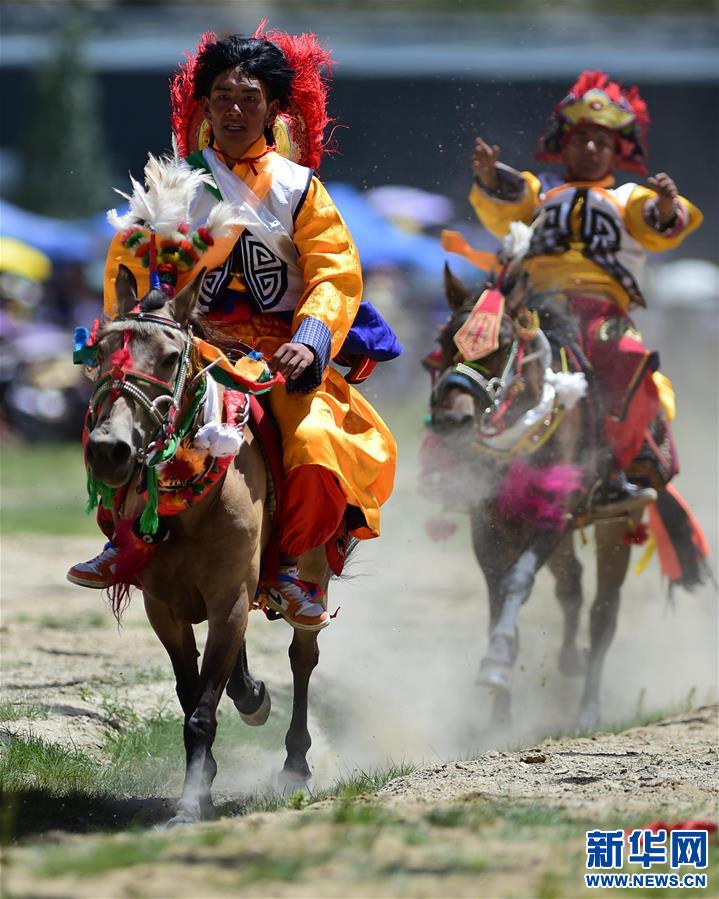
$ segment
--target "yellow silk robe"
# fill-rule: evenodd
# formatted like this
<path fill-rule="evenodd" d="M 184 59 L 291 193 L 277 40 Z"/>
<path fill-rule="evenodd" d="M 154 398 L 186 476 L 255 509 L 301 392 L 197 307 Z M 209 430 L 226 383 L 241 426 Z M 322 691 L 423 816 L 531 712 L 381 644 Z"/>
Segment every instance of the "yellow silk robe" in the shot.
<path fill-rule="evenodd" d="M 470 191 L 469 200 L 482 224 L 497 237 L 504 238 L 512 221 L 532 222 L 541 210 L 548 210 L 571 199 L 572 191 L 587 191 L 600 209 L 602 204 L 612 213 L 607 233 L 614 231 L 612 250 L 629 246 L 627 255 L 641 268 L 644 250 L 659 252 L 676 248 L 686 236 L 699 227 L 704 217 L 699 209 L 683 197 L 676 198 L 684 220 L 682 226 L 662 232 L 653 227 L 646 215 L 647 204 L 656 200 L 657 193 L 641 185 L 625 185 L 615 190 L 612 175 L 599 182 L 566 182 L 544 192 L 539 178 L 529 171 L 519 173 L 509 170 L 523 185 L 516 199 L 507 200 L 484 191 L 475 180 Z M 525 260 L 524 268 L 529 272 L 533 288 L 538 291 L 598 294 L 613 302 L 625 313 L 630 307 L 631 297 L 621 280 L 591 258 L 587 248 L 592 234 L 582 233 L 581 210 L 570 216 L 567 225 L 569 248 L 559 253 L 537 254 Z M 657 370 L 653 375 L 666 416 L 671 421 L 675 414 L 675 395 L 670 379 Z"/>
<path fill-rule="evenodd" d="M 380 535 L 380 508 L 393 489 L 397 450 L 391 431 L 370 404 L 331 366 L 326 367 L 321 385 L 310 393 L 288 393 L 283 387 L 272 389 L 269 403 L 281 431 L 285 472 L 306 464 L 317 464 L 331 471 L 340 483 L 348 503 L 361 508 L 367 525 L 352 532 L 362 540 Z M 338 353 L 349 331 L 361 301 L 362 275 L 356 247 L 339 213 L 321 182 L 312 176 L 307 194 L 295 219 L 293 240 L 298 252 L 304 290 L 294 310 L 291 327 L 271 312 L 254 312 L 248 322 L 220 322 L 213 316 L 213 325 L 220 325 L 227 334 L 261 351 L 267 359 L 294 334 L 305 319 L 312 318 L 321 322 L 331 331 L 331 358 Z M 137 278 L 139 297 L 149 291 L 149 273 L 115 237 L 109 249 L 105 273 L 105 311 L 110 317 L 116 313 L 114 283 L 120 262 L 128 266 Z M 256 159 L 252 164 L 240 162 L 231 169 L 262 200 L 272 184 L 274 151 L 262 156 L 267 147 L 262 137 L 245 154 Z M 211 270 L 223 264 L 232 250 L 242 229 L 234 228 L 234 233 L 212 245 L 197 264 Z M 177 287 L 181 289 L 196 274 L 196 269 L 179 276 Z M 232 288 L 242 290 L 242 273 L 233 273 Z"/>

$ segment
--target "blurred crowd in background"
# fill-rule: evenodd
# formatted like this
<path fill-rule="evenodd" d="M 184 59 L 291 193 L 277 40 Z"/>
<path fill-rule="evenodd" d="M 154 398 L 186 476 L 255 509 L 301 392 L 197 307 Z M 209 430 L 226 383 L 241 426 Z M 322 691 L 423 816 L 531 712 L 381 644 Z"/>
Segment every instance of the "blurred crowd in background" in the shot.
<path fill-rule="evenodd" d="M 673 174 L 681 191 L 705 211 L 705 227 L 686 247 L 649 267 L 649 304 L 716 309 L 719 287 L 716 248 L 719 198 L 715 151 L 719 138 L 716 110 L 719 63 L 716 14 L 711 0 L 647 4 L 563 0 L 553 3 L 434 0 L 395 2 L 224 2 L 44 2 L 3 3 L 0 84 L 5 99 L 0 147 L 0 433 L 2 440 L 78 439 L 89 390 L 71 363 L 72 326 L 89 324 L 101 314 L 103 257 L 112 232 L 103 211 L 121 203 L 110 188 L 128 189 L 127 170 L 139 177 L 148 151 L 159 153 L 169 146 L 167 77 L 204 30 L 252 32 L 262 18 L 287 31 L 316 31 L 334 51 L 337 64 L 329 107 L 340 125 L 333 138 L 339 149 L 320 171 L 358 246 L 365 276 L 365 296 L 383 311 L 404 344 L 406 353 L 382 388 L 400 395 L 414 387 L 425 389 L 418 360 L 429 350 L 446 311 L 441 285 L 445 258 L 438 236 L 443 228 L 460 231 L 475 248 L 493 250 L 496 241 L 473 220 L 466 198 L 470 183 L 469 154 L 476 133 L 502 145 L 502 158 L 519 168 L 531 167 L 534 143 L 548 112 L 583 67 L 605 68 L 614 78 L 640 83 L 652 115 L 650 164 Z M 451 267 L 468 282 L 482 283 L 482 273 L 455 256 Z"/>

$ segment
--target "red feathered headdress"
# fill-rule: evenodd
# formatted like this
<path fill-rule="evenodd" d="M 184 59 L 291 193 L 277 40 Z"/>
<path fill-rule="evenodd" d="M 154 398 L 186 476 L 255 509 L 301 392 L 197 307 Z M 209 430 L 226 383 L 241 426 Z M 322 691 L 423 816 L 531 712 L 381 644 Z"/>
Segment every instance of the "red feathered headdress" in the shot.
<path fill-rule="evenodd" d="M 646 174 L 646 134 L 649 123 L 648 110 L 636 87 L 626 90 L 617 83 L 610 81 L 602 71 L 584 71 L 566 97 L 554 107 L 547 123 L 547 129 L 540 139 L 537 159 L 552 162 L 560 161 L 562 146 L 568 135 L 581 123 L 586 122 L 604 127 L 616 133 L 619 147 L 619 168 Z"/>
<path fill-rule="evenodd" d="M 327 115 L 328 80 L 333 64 L 331 53 L 321 47 L 315 34 L 290 35 L 276 30 L 265 31 L 266 20 L 260 24 L 253 37 L 270 41 L 280 49 L 295 72 L 288 109 L 279 114 L 274 125 L 275 148 L 278 152 L 302 165 L 316 169 L 328 148 L 324 133 L 326 128 L 333 120 Z M 209 122 L 205 119 L 202 104 L 193 98 L 194 81 L 197 55 L 208 45 L 219 39 L 213 32 L 206 32 L 202 36 L 195 55 L 186 54 L 186 59 L 170 82 L 171 115 L 172 130 L 176 137 L 181 155 L 185 156 L 208 145 L 211 136 Z"/>

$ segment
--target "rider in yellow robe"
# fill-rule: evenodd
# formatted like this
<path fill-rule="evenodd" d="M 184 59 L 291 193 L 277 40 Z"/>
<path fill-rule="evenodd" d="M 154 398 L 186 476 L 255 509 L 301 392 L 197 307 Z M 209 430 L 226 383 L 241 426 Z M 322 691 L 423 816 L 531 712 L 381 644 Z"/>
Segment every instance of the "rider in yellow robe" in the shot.
<path fill-rule="evenodd" d="M 616 187 L 613 173 L 617 168 L 646 174 L 645 131 L 649 121 L 646 107 L 636 88 L 626 91 L 600 72 L 583 72 L 566 97 L 553 108 L 537 159 L 564 163 L 565 174 L 520 172 L 498 162 L 499 148 L 477 138 L 471 163 L 475 178 L 468 197 L 479 219 L 488 230 L 502 239 L 516 220 L 533 225 L 530 244 L 523 261 L 533 292 L 563 294 L 579 322 L 583 351 L 593 369 L 603 406 L 604 435 L 615 471 L 607 473 L 606 499 L 621 499 L 633 490 L 622 474 L 640 449 L 648 426 L 662 405 L 668 418 L 673 417 L 674 397 L 670 381 L 658 371 L 658 354 L 646 348 L 627 313 L 633 305 L 645 306 L 639 285 L 646 250 L 658 252 L 674 249 L 702 223 L 702 214 L 691 202 L 679 195 L 673 180 L 664 172 L 649 179 L 649 187 L 631 182 Z"/>
<path fill-rule="evenodd" d="M 333 201 L 313 171 L 282 156 L 268 142 L 277 115 L 288 103 L 295 74 L 278 45 L 266 40 L 233 36 L 201 46 L 194 69 L 193 88 L 212 130 L 209 145 L 187 157 L 190 164 L 212 173 L 215 186 L 204 189 L 190 215 L 203 219 L 219 198 L 243 206 L 249 224 L 209 247 L 197 267 L 176 276 L 175 290 L 190 282 L 200 264 L 208 269 L 198 301 L 199 310 L 224 334 L 264 353 L 272 369 L 285 375 L 286 385 L 270 392 L 270 406 L 281 432 L 286 479 L 275 538 L 280 554 L 280 575 L 266 590 L 270 605 L 293 625 L 316 630 L 330 622 L 317 586 L 298 580 L 297 556 L 328 541 L 346 518 L 349 533 L 363 540 L 380 535 L 380 507 L 392 492 L 397 446 L 386 424 L 364 398 L 328 362 L 339 353 L 361 305 L 362 275 L 356 247 Z M 106 267 L 105 312 L 111 318 L 115 312 L 115 280 L 120 262 L 133 270 L 141 297 L 149 290 L 149 273 L 117 236 L 109 248 Z M 88 586 L 101 586 L 107 559 L 74 566 L 74 582 L 88 568 Z"/>

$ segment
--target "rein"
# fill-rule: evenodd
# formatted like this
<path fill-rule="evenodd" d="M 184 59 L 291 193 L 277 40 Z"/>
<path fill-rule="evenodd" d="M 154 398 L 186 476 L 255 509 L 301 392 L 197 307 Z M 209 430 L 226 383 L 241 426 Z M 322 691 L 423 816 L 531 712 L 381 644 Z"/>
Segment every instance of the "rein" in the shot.
<path fill-rule="evenodd" d="M 488 379 L 473 367 L 464 362 L 459 362 L 449 369 L 449 373 L 456 373 L 478 384 L 490 399 L 494 407 L 499 406 L 503 392 L 512 379 L 509 377 L 519 351 L 519 341 L 516 337 L 512 344 L 508 358 L 501 375 Z M 438 387 L 442 384 L 442 379 L 439 380 Z"/>
<path fill-rule="evenodd" d="M 566 356 L 562 355 L 563 369 L 560 373 L 551 369 L 552 353 L 548 338 L 539 327 L 531 328 L 521 326 L 513 340 L 500 375 L 488 378 L 465 360 L 460 360 L 444 372 L 435 385 L 430 405 L 435 408 L 447 390 L 454 386 L 467 390 L 485 406 L 478 422 L 478 434 L 471 447 L 477 452 L 503 457 L 512 456 L 520 452 L 531 454 L 543 446 L 559 425 L 567 408 L 571 408 L 586 391 L 586 380 L 583 374 L 568 372 L 566 365 Z M 512 386 L 522 389 L 521 378 L 522 369 L 531 362 L 539 362 L 544 370 L 541 394 L 535 406 L 528 409 L 512 425 L 504 426 L 502 422 L 513 397 Z"/>
<path fill-rule="evenodd" d="M 164 381 L 146 373 L 116 364 L 111 371 L 99 379 L 90 399 L 91 421 L 94 428 L 102 401 L 108 396 L 112 405 L 121 395 L 132 399 L 135 403 L 158 428 L 146 445 L 138 451 L 138 460 L 148 467 L 153 467 L 172 458 L 181 440 L 190 431 L 206 391 L 206 382 L 204 376 L 194 398 L 190 411 L 178 428 L 175 423 L 185 389 L 191 360 L 192 337 L 188 329 L 171 319 L 140 312 L 130 320 L 171 328 L 180 332 L 183 339 L 183 350 L 174 383 Z M 161 388 L 162 394 L 152 400 L 138 384 L 146 383 Z M 131 332 L 129 328 L 125 333 L 123 350 L 127 351 Z M 159 405 L 168 403 L 165 414 L 160 411 Z"/>
<path fill-rule="evenodd" d="M 141 469 L 140 483 L 146 482 L 147 502 L 139 523 L 140 531 L 151 538 L 157 531 L 159 524 L 159 493 L 183 489 L 188 483 L 160 486 L 157 469 L 173 459 L 182 443 L 192 429 L 208 392 L 207 372 L 211 365 L 199 371 L 192 381 L 199 380 L 198 388 L 186 413 L 181 421 L 177 420 L 188 381 L 193 343 L 191 331 L 171 319 L 145 313 L 127 317 L 132 320 L 160 327 L 168 327 L 181 333 L 183 340 L 182 354 L 174 380 L 170 382 L 161 380 L 147 373 L 130 368 L 129 340 L 132 333 L 131 327 L 125 331 L 123 347 L 112 369 L 98 381 L 90 400 L 90 431 L 95 426 L 101 405 L 107 397 L 111 406 L 121 395 L 131 399 L 156 427 L 146 444 L 137 451 L 137 459 Z M 142 384 L 150 384 L 163 390 L 159 396 L 152 400 L 143 389 Z M 250 404 L 246 403 L 246 409 L 241 422 L 241 428 L 246 423 Z M 165 403 L 167 407 L 164 415 L 159 407 Z M 192 478 L 190 483 L 196 482 L 198 478 Z"/>

